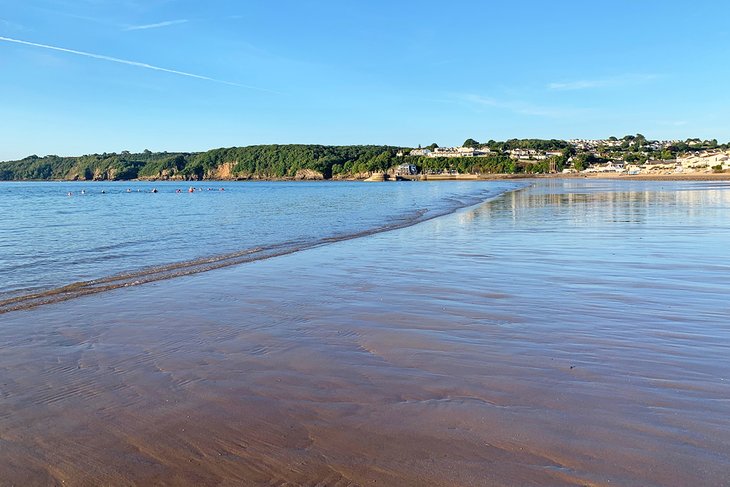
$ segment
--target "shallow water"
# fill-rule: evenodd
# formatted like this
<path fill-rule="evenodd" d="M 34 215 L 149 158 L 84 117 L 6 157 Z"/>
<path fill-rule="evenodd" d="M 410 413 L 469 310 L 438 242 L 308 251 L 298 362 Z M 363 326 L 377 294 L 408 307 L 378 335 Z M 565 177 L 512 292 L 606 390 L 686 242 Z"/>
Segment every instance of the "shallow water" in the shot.
<path fill-rule="evenodd" d="M 238 266 L 2 315 L 0 367 L 0 477 L 6 484 L 45 485 L 141 484 L 256 485 L 535 485 L 730 486 L 730 303 L 730 269 L 725 256 L 730 240 L 730 187 L 724 183 L 688 183 L 551 180 L 471 208 L 410 227 Z"/>
<path fill-rule="evenodd" d="M 156 266 L 260 249 L 289 249 L 334 238 L 410 223 L 473 203 L 518 185 L 514 183 L 373 184 L 352 182 L 277 183 L 261 182 L 209 183 L 194 193 L 188 193 L 186 184 L 178 182 L 125 182 L 105 183 L 34 182 L 30 183 L 0 183 L 0 299 L 122 273 L 130 273 Z"/>

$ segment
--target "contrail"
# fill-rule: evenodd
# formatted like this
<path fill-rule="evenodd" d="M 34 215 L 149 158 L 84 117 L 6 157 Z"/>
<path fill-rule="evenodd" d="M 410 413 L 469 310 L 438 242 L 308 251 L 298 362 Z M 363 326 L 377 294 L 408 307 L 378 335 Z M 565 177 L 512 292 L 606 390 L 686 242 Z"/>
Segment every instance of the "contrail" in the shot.
<path fill-rule="evenodd" d="M 187 19 L 181 19 L 179 20 L 174 20 L 159 22 L 160 23 L 148 24 L 142 25 L 130 26 L 124 29 L 125 31 L 142 30 L 153 29 L 157 28 L 164 27 L 186 23 L 190 21 Z"/>
<path fill-rule="evenodd" d="M 92 58 L 158 71 L 219 83 L 260 91 L 279 94 L 279 93 L 268 89 L 221 80 L 201 75 L 156 66 L 145 63 L 121 59 L 108 56 L 48 45 L 26 41 L 0 36 L 0 41 L 8 42 L 57 51 L 69 53 Z"/>

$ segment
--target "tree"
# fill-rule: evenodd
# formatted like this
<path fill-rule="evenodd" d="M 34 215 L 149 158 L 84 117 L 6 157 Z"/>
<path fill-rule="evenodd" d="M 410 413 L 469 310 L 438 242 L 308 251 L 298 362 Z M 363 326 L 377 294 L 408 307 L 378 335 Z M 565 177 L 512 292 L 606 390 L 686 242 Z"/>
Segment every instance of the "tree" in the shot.
<path fill-rule="evenodd" d="M 475 148 L 479 147 L 480 143 L 475 140 L 471 138 L 468 139 L 463 142 L 462 146 L 465 147 L 471 148 Z"/>
<path fill-rule="evenodd" d="M 640 152 L 632 152 L 625 155 L 624 160 L 626 162 L 634 163 L 638 163 L 640 164 L 646 162 L 647 158 L 647 157 Z"/>
<path fill-rule="evenodd" d="M 589 153 L 581 153 L 573 158 L 573 166 L 575 170 L 581 171 L 588 168 L 593 163 L 597 162 L 597 158 L 593 154 Z"/>

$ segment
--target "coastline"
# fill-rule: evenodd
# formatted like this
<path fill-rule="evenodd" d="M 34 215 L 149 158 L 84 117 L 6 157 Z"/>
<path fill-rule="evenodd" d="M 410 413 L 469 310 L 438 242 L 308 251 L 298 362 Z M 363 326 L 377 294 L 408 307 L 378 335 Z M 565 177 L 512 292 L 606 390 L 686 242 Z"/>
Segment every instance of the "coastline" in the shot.
<path fill-rule="evenodd" d="M 721 257 L 730 229 L 715 226 L 730 204 L 727 190 L 706 190 L 685 182 L 657 194 L 651 182 L 631 183 L 629 192 L 618 180 L 605 187 L 565 189 L 559 179 L 545 182 L 418 225 L 275 258 L 4 315 L 0 332 L 3 411 L 0 477 L 10 484 L 189 484 L 400 485 L 405 486 L 510 485 L 723 485 L 730 462 L 727 395 L 726 325 L 718 321 L 726 309 L 727 273 Z M 707 236 L 707 248 L 697 248 L 685 237 L 688 226 Z"/>
<path fill-rule="evenodd" d="M 536 179 L 605 179 L 657 181 L 710 181 L 717 180 L 721 181 L 730 180 L 730 172 L 713 173 L 709 172 L 691 172 L 660 174 L 630 174 L 606 172 L 602 173 L 574 173 L 570 174 L 558 173 L 553 174 L 533 173 L 460 174 L 452 175 L 418 175 L 411 178 L 407 177 L 397 180 L 387 180 L 379 182 L 417 182 L 440 181 L 490 181 Z M 56 179 L 19 180 L 0 181 L 4 183 L 39 182 L 87 183 L 122 182 L 154 182 L 179 183 L 183 185 L 234 182 L 362 182 L 369 178 L 364 176 L 356 178 L 240 178 L 222 178 L 193 180 L 177 179 L 146 178 L 111 180 L 78 180 Z"/>
<path fill-rule="evenodd" d="M 424 182 L 433 181 L 478 181 L 522 179 L 599 179 L 653 181 L 711 181 L 716 180 L 723 181 L 730 180 L 730 172 L 726 173 L 684 173 L 662 174 L 640 174 L 634 175 L 614 173 L 564 174 L 506 174 L 456 175 L 452 176 L 446 175 L 436 175 L 428 176 L 427 179 L 419 180 Z"/>

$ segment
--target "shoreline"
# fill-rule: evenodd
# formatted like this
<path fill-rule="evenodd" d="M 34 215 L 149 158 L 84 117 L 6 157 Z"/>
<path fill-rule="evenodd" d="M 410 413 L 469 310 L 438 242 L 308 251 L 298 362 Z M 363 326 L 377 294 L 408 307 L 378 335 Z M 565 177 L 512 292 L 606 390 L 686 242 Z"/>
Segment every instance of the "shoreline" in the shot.
<path fill-rule="evenodd" d="M 387 180 L 378 182 L 418 182 L 441 181 L 494 181 L 536 179 L 600 179 L 623 180 L 658 181 L 730 181 L 730 172 L 722 173 L 687 173 L 653 174 L 592 173 L 562 174 L 530 174 L 522 173 L 512 174 L 508 173 L 494 174 L 427 175 L 424 179 L 420 174 L 411 179 L 407 177 L 397 180 Z M 367 178 L 351 178 L 307 179 L 285 178 L 208 179 L 196 180 L 161 179 L 146 179 L 112 180 L 77 180 L 55 179 L 25 180 L 2 180 L 1 183 L 53 182 L 60 183 L 131 183 L 140 182 L 153 183 L 157 182 L 170 183 L 177 183 L 185 185 L 194 184 L 244 182 L 365 182 Z"/>
<path fill-rule="evenodd" d="M 413 180 L 418 182 L 439 181 L 488 181 L 532 179 L 600 179 L 623 180 L 664 181 L 693 181 L 730 180 L 730 173 L 687 173 L 665 174 L 642 174 L 632 175 L 626 174 L 594 173 L 588 174 L 511 174 L 457 175 L 453 176 L 443 175 L 434 175 L 422 180 L 418 179 Z"/>

